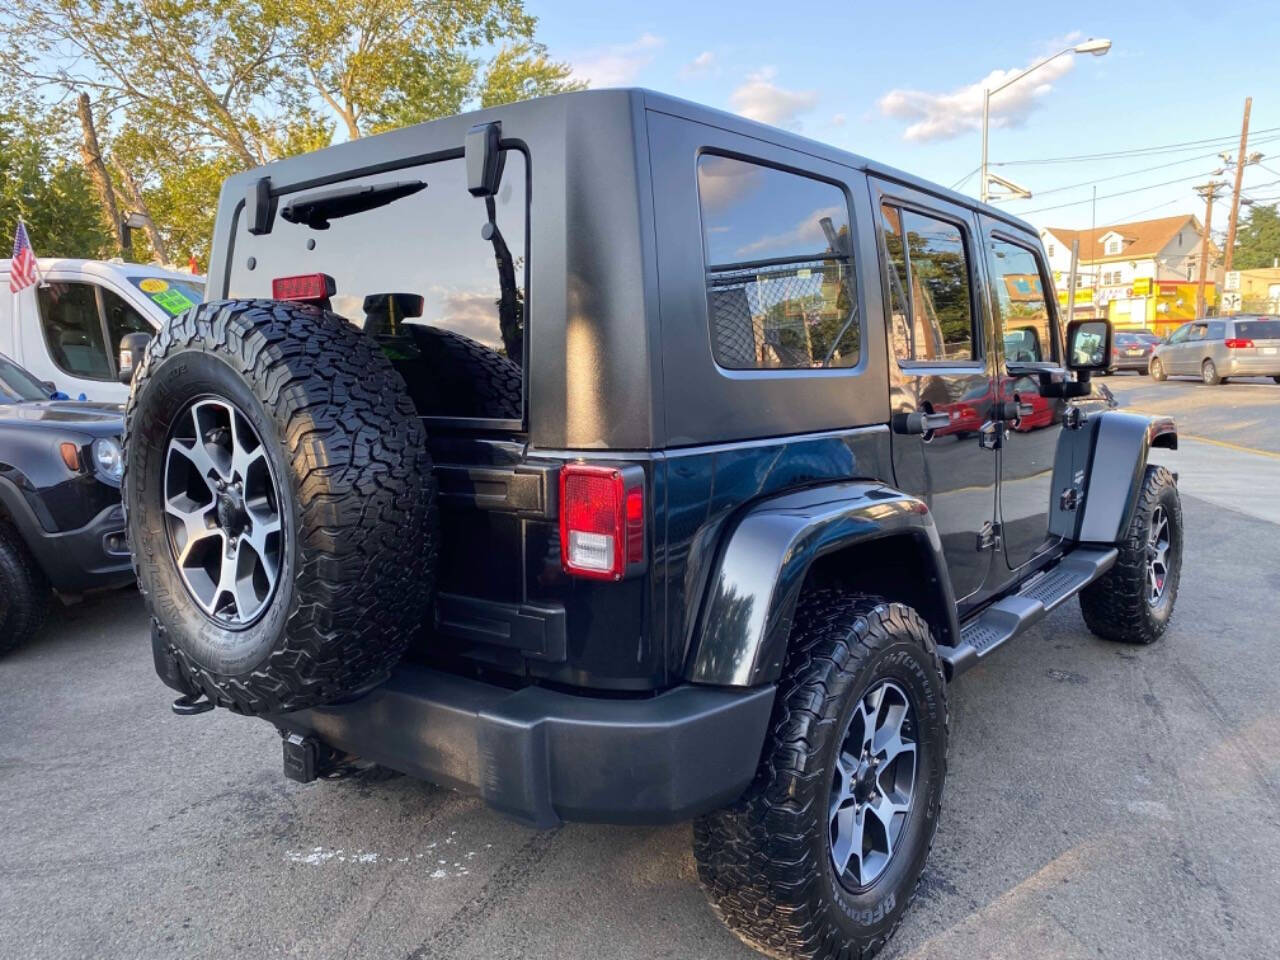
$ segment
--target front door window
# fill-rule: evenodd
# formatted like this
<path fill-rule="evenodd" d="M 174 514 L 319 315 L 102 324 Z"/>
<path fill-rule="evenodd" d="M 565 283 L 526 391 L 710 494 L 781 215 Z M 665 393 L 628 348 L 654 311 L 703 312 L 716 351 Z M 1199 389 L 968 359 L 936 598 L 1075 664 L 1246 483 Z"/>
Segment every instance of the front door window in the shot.
<path fill-rule="evenodd" d="M 38 292 L 41 322 L 50 358 L 60 370 L 75 377 L 92 380 L 113 381 L 113 372 L 104 339 L 102 323 L 94 284 L 56 281 L 40 286 Z"/>

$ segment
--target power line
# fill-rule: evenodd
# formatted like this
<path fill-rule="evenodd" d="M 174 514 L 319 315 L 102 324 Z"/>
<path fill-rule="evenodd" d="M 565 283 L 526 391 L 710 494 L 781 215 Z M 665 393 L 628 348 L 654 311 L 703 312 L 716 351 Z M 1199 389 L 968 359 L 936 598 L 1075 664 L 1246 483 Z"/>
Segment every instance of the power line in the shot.
<path fill-rule="evenodd" d="M 1238 133 L 1225 136 L 1209 138 L 1162 145 L 1091 154 L 1034 159 L 1005 161 L 990 165 L 1005 166 L 1076 162 L 1127 157 L 1200 148 L 1213 144 L 1231 146 L 1238 137 Z M 1280 133 L 1280 126 L 1254 131 L 1258 135 Z"/>
<path fill-rule="evenodd" d="M 1109 199 L 1122 196 L 1202 178 L 1212 173 L 1200 173 L 1185 177 L 1121 191 L 1106 195 L 1099 195 L 1096 199 Z M 1092 202 L 1094 198 L 1088 198 L 1083 200 L 1074 201 L 1050 206 L 1021 211 L 1013 211 L 1015 215 L 1025 217 L 1031 214 L 1085 204 Z"/>
<path fill-rule="evenodd" d="M 951 190 L 957 190 L 961 187 L 976 174 L 980 172 L 981 167 L 980 164 L 950 187 Z"/>
<path fill-rule="evenodd" d="M 1034 191 L 1036 197 L 1091 186 L 1095 184 L 1137 175 L 1205 159 L 1216 157 L 1218 153 L 1208 153 L 1180 159 L 1166 163 L 1090 180 L 1074 184 L 1046 189 L 1038 189 Z"/>

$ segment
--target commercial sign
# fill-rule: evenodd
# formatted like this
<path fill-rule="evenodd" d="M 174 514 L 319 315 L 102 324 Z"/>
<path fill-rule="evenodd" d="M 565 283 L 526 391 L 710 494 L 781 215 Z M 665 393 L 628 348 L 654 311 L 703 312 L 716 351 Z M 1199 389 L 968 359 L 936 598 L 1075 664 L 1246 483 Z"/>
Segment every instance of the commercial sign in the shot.
<path fill-rule="evenodd" d="M 1151 295 L 1151 278 L 1134 278 L 1132 288 L 1132 295 L 1136 297 L 1143 297 Z"/>

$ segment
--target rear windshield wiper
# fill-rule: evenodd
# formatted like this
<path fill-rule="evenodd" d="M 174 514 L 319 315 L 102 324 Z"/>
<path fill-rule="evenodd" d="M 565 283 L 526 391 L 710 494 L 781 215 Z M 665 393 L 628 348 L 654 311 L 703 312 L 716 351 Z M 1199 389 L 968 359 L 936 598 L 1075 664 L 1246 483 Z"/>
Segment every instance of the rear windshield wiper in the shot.
<path fill-rule="evenodd" d="M 316 230 L 328 229 L 331 220 L 360 213 L 386 205 L 425 189 L 427 185 L 426 181 L 414 180 L 355 187 L 348 187 L 309 195 L 292 201 L 281 210 L 281 216 L 288 222 L 304 225 Z"/>

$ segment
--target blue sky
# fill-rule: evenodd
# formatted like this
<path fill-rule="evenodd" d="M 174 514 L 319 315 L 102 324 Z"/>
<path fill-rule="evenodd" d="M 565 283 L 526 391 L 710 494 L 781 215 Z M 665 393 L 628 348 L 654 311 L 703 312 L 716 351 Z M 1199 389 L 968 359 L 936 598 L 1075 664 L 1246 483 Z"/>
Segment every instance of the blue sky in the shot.
<path fill-rule="evenodd" d="M 1099 180 L 1097 224 L 1205 211 L 1193 189 L 1223 165 L 1209 154 L 1236 150 L 1244 98 L 1253 95 L 1251 149 L 1266 153 L 1261 166 L 1246 167 L 1244 193 L 1261 199 L 1280 198 L 1280 19 L 1274 3 L 1105 3 L 1039 4 L 927 2 L 804 4 L 740 0 L 732 3 L 661 0 L 621 5 L 575 0 L 526 0 L 554 57 L 567 60 L 595 86 L 639 85 L 754 116 L 951 186 L 979 165 L 982 80 L 1001 70 L 1014 72 L 1080 38 L 1105 36 L 1114 42 L 1106 57 L 1064 56 L 994 99 L 990 151 L 992 163 L 1064 157 L 1223 138 L 1196 148 L 1085 162 L 996 166 L 995 171 L 1033 190 L 1034 197 L 1005 204 L 1039 226 L 1089 227 L 1091 188 L 1059 189 Z M 1226 199 L 1215 206 L 1214 228 L 1226 228 Z M 1174 180 L 1179 182 L 1114 197 L 1108 195 Z M 961 189 L 977 193 L 976 172 Z"/>

